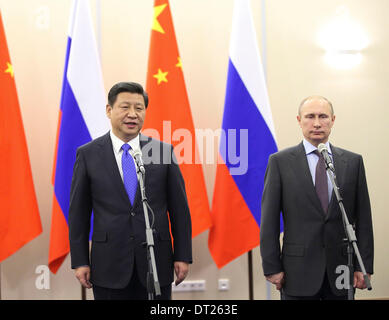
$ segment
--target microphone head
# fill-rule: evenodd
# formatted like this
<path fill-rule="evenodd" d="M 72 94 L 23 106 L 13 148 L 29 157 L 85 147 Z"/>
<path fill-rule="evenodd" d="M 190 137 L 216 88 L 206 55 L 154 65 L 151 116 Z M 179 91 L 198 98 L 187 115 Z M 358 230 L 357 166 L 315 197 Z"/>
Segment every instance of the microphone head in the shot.
<path fill-rule="evenodd" d="M 133 150 L 132 155 L 133 159 L 134 158 L 136 165 L 141 173 L 144 174 L 145 174 L 145 170 L 144 165 L 142 159 L 142 154 L 141 150 L 137 149 L 138 150 Z"/>
<path fill-rule="evenodd" d="M 143 167 L 144 165 L 143 166 L 142 154 L 141 150 L 138 149 L 134 151 L 133 156 L 135 160 L 138 164 L 139 166 Z"/>
<path fill-rule="evenodd" d="M 137 157 L 137 156 L 141 157 L 142 156 L 142 152 L 138 149 L 136 150 L 134 150 L 133 153 L 133 157 Z"/>
<path fill-rule="evenodd" d="M 327 151 L 327 148 L 325 144 L 324 143 L 320 143 L 318 146 L 318 150 L 321 154 L 323 151 Z"/>

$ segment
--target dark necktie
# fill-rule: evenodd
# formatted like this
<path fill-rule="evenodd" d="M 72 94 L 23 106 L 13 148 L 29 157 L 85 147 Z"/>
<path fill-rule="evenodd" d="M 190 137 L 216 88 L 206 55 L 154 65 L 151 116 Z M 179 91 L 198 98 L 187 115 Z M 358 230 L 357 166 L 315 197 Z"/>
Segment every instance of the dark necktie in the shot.
<path fill-rule="evenodd" d="M 329 198 L 328 191 L 328 183 L 326 171 L 326 167 L 325 162 L 323 156 L 317 151 L 319 150 L 315 150 L 315 152 L 314 152 L 319 158 L 316 168 L 315 179 L 315 186 L 316 192 L 320 200 L 321 204 L 322 207 L 325 213 L 327 213 L 328 207 Z"/>
<path fill-rule="evenodd" d="M 132 148 L 127 144 L 123 144 L 122 148 L 123 152 L 122 157 L 122 161 L 123 179 L 125 188 L 131 203 L 133 206 L 137 187 L 137 183 L 138 183 L 135 165 L 134 161 L 131 155 L 128 151 Z"/>

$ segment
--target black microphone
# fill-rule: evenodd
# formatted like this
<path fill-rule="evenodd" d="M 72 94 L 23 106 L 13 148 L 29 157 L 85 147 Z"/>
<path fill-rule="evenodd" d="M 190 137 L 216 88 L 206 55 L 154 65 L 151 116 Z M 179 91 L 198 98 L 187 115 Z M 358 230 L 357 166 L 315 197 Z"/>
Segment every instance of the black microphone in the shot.
<path fill-rule="evenodd" d="M 139 169 L 142 174 L 145 174 L 145 170 L 144 165 L 142 159 L 142 154 L 140 150 L 137 150 L 132 153 L 132 154 Z"/>
<path fill-rule="evenodd" d="M 324 143 L 320 143 L 318 146 L 318 150 L 322 155 L 328 168 L 332 171 L 335 172 L 335 169 L 331 159 L 328 153 L 328 151 L 326 145 Z"/>

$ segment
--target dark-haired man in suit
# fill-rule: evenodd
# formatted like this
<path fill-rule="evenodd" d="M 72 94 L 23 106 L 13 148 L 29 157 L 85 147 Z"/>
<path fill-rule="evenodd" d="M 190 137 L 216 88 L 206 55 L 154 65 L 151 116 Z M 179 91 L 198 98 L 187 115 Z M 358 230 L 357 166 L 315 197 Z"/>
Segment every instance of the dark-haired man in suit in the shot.
<path fill-rule="evenodd" d="M 188 266 L 192 261 L 191 230 L 191 222 L 183 178 L 175 158 L 172 146 L 140 134 L 145 117 L 149 98 L 141 85 L 131 82 L 122 82 L 113 86 L 109 92 L 106 113 L 111 122 L 112 130 L 103 136 L 94 140 L 78 149 L 73 175 L 70 200 L 69 219 L 69 229 L 71 260 L 77 278 L 84 287 L 93 289 L 95 299 L 148 299 L 146 274 L 148 269 L 144 214 L 133 153 L 141 149 L 145 168 L 145 187 L 147 200 L 154 213 L 153 218 L 149 213 L 153 231 L 156 264 L 161 290 L 161 296 L 156 296 L 157 299 L 171 299 L 171 285 L 175 271 L 177 284 L 184 280 L 188 272 Z M 92 209 L 94 216 L 91 254 L 89 254 L 89 243 L 90 221 Z M 169 229 L 169 221 L 171 226 L 172 241 Z"/>
<path fill-rule="evenodd" d="M 335 119 L 332 103 L 322 96 L 310 96 L 301 102 L 297 119 L 304 137 L 303 142 L 298 145 L 273 154 L 269 159 L 262 198 L 262 213 L 260 233 L 260 247 L 264 274 L 267 280 L 274 284 L 281 293 L 281 299 L 292 300 L 318 299 L 323 300 L 347 299 L 347 286 L 340 279 L 347 263 L 347 245 L 344 241 L 345 235 L 341 214 L 329 177 L 325 170 L 324 158 L 316 151 L 320 142 L 325 144 L 333 161 L 339 188 L 343 197 L 343 202 L 351 224 L 355 225 L 359 249 L 369 277 L 373 272 L 373 235 L 370 204 L 362 156 L 331 145 L 328 141 Z M 355 258 L 354 288 L 365 289 L 366 285 L 358 264 Z M 284 226 L 283 246 L 281 251 L 279 235 L 280 225 L 279 216 L 282 211 Z"/>

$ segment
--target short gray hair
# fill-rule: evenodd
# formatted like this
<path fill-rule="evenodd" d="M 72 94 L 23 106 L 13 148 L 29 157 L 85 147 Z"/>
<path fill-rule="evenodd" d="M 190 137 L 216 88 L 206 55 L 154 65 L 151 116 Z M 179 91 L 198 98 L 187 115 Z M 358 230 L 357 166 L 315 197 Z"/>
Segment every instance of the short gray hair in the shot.
<path fill-rule="evenodd" d="M 313 96 L 309 96 L 302 100 L 302 101 L 299 106 L 298 112 L 299 116 L 301 113 L 301 109 L 304 104 L 309 100 L 316 99 L 323 100 L 328 103 L 329 107 L 330 105 L 331 114 L 334 115 L 334 111 L 332 103 L 326 98 L 322 96 L 318 95 L 311 95 Z"/>

